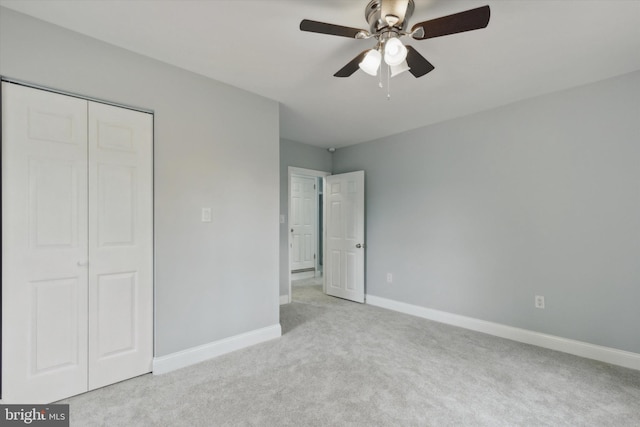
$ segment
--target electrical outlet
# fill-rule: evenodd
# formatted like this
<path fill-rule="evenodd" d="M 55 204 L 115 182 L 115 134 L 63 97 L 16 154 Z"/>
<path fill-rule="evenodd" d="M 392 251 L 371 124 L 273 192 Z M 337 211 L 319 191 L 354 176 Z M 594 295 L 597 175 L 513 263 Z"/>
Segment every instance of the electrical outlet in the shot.
<path fill-rule="evenodd" d="M 544 296 L 535 295 L 535 307 L 540 309 L 544 309 L 545 307 L 545 301 Z"/>
<path fill-rule="evenodd" d="M 387 278 L 386 276 L 387 283 L 391 284 L 393 282 L 393 278 L 392 273 L 387 273 Z"/>

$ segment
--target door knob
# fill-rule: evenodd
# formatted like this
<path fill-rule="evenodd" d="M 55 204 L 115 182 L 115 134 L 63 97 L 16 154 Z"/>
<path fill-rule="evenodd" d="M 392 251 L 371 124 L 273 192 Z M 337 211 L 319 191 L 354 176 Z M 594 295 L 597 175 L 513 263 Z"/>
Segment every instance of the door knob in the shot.
<path fill-rule="evenodd" d="M 85 261 L 79 261 L 78 260 L 77 265 L 81 267 L 88 266 L 88 260 L 83 260 Z"/>
<path fill-rule="evenodd" d="M 361 248 L 364 246 L 362 244 L 358 243 L 357 245 L 356 243 L 356 248 Z"/>

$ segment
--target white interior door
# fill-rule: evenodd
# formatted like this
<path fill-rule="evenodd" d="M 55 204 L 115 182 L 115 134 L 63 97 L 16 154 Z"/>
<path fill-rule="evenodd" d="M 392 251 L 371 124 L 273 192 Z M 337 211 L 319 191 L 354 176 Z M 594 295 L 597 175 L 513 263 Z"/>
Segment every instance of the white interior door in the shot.
<path fill-rule="evenodd" d="M 97 388 L 151 371 L 153 338 L 152 220 L 152 115 L 89 101 L 89 317 L 89 389 Z"/>
<path fill-rule="evenodd" d="M 291 243 L 291 268 L 292 272 L 296 272 L 314 270 L 316 261 L 316 231 L 317 227 L 316 184 L 316 178 L 314 177 L 292 175 L 291 180 L 291 206 L 290 221 Z"/>
<path fill-rule="evenodd" d="M 325 198 L 326 216 L 326 250 L 324 260 L 325 268 L 326 294 L 362 303 L 364 302 L 364 179 L 364 170 L 348 173 L 330 176 L 326 178 Z"/>
<path fill-rule="evenodd" d="M 46 403 L 86 391 L 87 383 L 87 193 L 87 102 L 82 100 L 3 82 L 2 87 L 2 304 L 2 390 L 4 403 Z"/>

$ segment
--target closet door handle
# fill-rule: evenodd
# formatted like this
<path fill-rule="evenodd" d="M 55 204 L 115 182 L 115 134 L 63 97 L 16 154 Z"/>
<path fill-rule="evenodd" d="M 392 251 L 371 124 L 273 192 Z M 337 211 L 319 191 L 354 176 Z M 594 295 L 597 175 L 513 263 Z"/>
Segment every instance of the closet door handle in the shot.
<path fill-rule="evenodd" d="M 85 267 L 88 266 L 89 262 L 88 260 L 82 260 L 84 261 L 79 261 L 78 260 L 77 265 L 81 267 Z"/>

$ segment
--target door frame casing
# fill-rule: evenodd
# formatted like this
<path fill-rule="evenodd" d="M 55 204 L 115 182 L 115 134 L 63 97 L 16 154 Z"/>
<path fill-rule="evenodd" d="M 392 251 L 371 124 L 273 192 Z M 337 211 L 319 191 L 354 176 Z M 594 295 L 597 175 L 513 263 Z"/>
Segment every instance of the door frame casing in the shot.
<path fill-rule="evenodd" d="M 331 175 L 331 172 L 321 171 L 290 166 L 288 167 L 287 188 L 287 219 L 286 223 L 287 227 L 287 266 L 288 288 L 288 303 L 291 303 L 292 299 L 291 276 L 291 245 L 292 245 L 290 229 L 291 207 L 291 179 L 293 175 L 305 176 L 325 179 L 324 178 Z M 323 234 L 324 232 L 324 223 L 325 217 L 323 214 Z M 317 240 L 319 237 L 319 231 L 316 234 Z M 316 267 L 318 262 L 318 257 L 316 257 Z M 323 291 L 324 289 L 324 274 L 323 276 Z M 318 224 L 315 225 L 318 229 Z"/>

